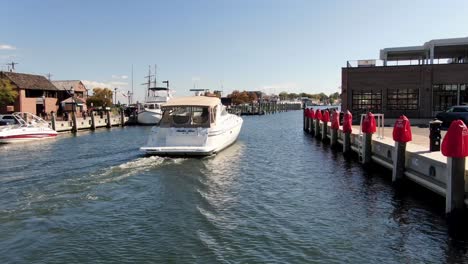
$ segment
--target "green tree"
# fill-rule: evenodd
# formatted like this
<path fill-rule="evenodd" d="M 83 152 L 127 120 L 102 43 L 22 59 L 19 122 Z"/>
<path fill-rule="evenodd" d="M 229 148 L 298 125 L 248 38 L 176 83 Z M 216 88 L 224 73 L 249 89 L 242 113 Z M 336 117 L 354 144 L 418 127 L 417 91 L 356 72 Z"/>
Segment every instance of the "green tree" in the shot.
<path fill-rule="evenodd" d="M 8 79 L 0 79 L 0 107 L 2 107 L 14 102 L 18 96 L 18 92 L 13 89 L 13 85 L 11 83 Z"/>
<path fill-rule="evenodd" d="M 284 92 L 279 93 L 279 96 L 280 100 L 284 100 L 288 99 L 289 94 L 288 93 L 283 91 Z"/>
<path fill-rule="evenodd" d="M 93 95 L 88 97 L 87 100 L 87 106 L 91 106 L 91 102 L 93 105 L 93 107 L 108 106 L 112 106 L 113 91 L 110 89 L 106 88 L 102 88 L 96 87 L 97 88 L 93 88 Z"/>

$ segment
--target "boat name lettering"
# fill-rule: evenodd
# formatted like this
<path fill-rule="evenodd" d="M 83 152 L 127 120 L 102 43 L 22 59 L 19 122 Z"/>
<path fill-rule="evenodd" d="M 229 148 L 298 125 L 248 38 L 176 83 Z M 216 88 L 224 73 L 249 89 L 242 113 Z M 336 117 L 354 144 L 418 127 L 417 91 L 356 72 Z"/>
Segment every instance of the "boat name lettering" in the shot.
<path fill-rule="evenodd" d="M 183 129 L 179 129 L 177 130 L 176 131 L 176 132 L 185 133 L 193 133 L 196 131 L 191 129 L 187 130 Z"/>

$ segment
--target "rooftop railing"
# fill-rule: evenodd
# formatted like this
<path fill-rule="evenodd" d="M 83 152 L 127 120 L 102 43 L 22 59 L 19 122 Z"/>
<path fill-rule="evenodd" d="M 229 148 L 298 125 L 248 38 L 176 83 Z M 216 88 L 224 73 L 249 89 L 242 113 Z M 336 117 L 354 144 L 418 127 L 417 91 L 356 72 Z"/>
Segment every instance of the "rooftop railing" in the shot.
<path fill-rule="evenodd" d="M 430 60 L 392 60 L 388 60 L 385 66 L 384 60 L 376 59 L 368 59 L 366 60 L 351 60 L 347 61 L 346 66 L 347 68 L 364 67 L 374 67 L 397 66 L 420 65 L 431 65 Z M 432 64 L 464 64 L 468 63 L 468 57 L 463 59 L 434 59 Z"/>

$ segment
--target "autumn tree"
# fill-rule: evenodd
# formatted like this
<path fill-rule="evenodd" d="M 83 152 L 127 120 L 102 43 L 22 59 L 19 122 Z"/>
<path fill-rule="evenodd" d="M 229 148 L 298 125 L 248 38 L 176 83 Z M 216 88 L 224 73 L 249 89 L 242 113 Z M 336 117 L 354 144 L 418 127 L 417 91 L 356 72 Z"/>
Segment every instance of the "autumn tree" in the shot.
<path fill-rule="evenodd" d="M 13 85 L 11 83 L 8 79 L 0 79 L 0 107 L 2 107 L 12 103 L 15 101 L 18 95 L 18 92 L 13 89 Z"/>
<path fill-rule="evenodd" d="M 88 97 L 87 100 L 87 106 L 91 106 L 91 103 L 94 107 L 107 106 L 112 106 L 113 91 L 110 89 L 106 88 L 102 88 L 96 87 L 97 88 L 93 88 L 93 95 Z"/>

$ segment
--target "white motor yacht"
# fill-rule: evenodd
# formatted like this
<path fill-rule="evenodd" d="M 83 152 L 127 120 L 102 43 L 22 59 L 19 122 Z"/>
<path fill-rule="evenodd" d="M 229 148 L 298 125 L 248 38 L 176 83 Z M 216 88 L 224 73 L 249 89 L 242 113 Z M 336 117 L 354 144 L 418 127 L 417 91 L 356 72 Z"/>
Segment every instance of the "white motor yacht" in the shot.
<path fill-rule="evenodd" d="M 17 112 L 12 114 L 15 120 L 13 124 L 2 126 L 0 126 L 0 143 L 10 143 L 21 142 L 44 139 L 52 138 L 56 137 L 58 133 L 50 127 L 48 123 L 39 117 L 30 113 L 22 112 Z"/>
<path fill-rule="evenodd" d="M 153 127 L 147 142 L 146 146 L 139 149 L 149 155 L 212 155 L 222 150 L 235 142 L 240 132 L 243 122 L 242 118 L 227 112 L 225 107 L 217 97 L 194 96 L 188 97 L 175 98 L 162 106 L 163 115 L 159 127 Z"/>
<path fill-rule="evenodd" d="M 139 124 L 146 125 L 154 125 L 158 124 L 162 117 L 161 104 L 168 102 L 171 98 L 170 93 L 168 88 L 160 87 L 156 87 L 154 88 L 149 88 L 153 95 L 154 96 L 149 96 L 146 100 L 143 105 L 143 109 L 138 112 L 137 120 Z M 159 93 L 166 93 L 163 95 L 159 95 Z"/>
<path fill-rule="evenodd" d="M 156 125 L 161 121 L 162 113 L 160 105 L 167 102 L 171 99 L 171 95 L 169 87 L 169 80 L 163 81 L 166 85 L 166 87 L 157 87 L 156 72 L 156 65 L 155 68 L 155 75 L 151 74 L 151 68 L 149 68 L 148 76 L 146 76 L 148 79 L 146 83 L 144 83 L 147 87 L 147 93 L 145 96 L 145 100 L 143 104 L 143 108 L 138 112 L 137 122 L 142 125 Z M 154 80 L 151 78 L 154 76 Z"/>

